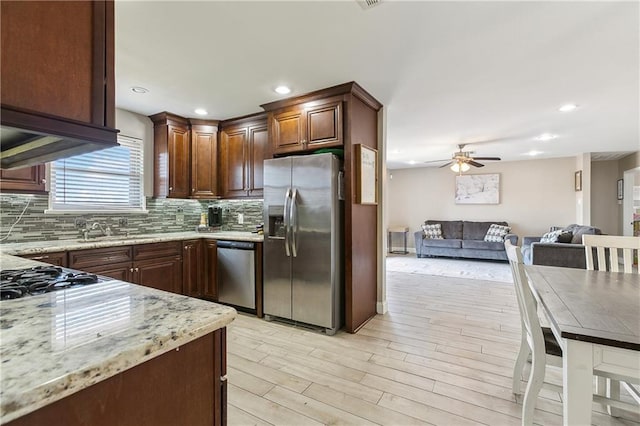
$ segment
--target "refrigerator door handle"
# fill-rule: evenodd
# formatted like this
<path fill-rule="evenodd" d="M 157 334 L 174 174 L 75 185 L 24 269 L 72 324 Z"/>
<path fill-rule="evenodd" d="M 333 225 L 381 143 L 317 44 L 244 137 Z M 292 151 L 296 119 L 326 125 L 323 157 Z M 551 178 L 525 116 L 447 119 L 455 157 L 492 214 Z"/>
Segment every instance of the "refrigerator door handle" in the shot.
<path fill-rule="evenodd" d="M 291 256 L 290 249 L 289 241 L 290 237 L 290 215 L 289 202 L 291 198 L 291 188 L 288 188 L 285 194 L 283 214 L 284 214 L 284 227 L 285 231 L 284 242 L 286 256 L 289 257 Z"/>
<path fill-rule="evenodd" d="M 294 188 L 293 193 L 291 200 L 289 217 L 291 229 L 291 251 L 293 257 L 297 257 L 297 243 L 298 225 L 297 198 L 298 194 L 298 190 Z"/>

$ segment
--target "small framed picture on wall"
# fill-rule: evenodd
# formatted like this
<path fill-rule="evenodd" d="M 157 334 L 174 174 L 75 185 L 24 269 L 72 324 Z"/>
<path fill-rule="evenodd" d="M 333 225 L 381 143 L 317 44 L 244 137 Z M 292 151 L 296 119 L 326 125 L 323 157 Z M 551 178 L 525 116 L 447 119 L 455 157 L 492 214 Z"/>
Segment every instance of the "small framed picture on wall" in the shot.
<path fill-rule="evenodd" d="M 582 170 L 580 170 L 575 172 L 574 181 L 574 188 L 576 192 L 582 191 Z"/>
<path fill-rule="evenodd" d="M 624 192 L 623 179 L 619 179 L 618 181 L 617 179 L 617 200 L 623 200 L 624 194 Z"/>

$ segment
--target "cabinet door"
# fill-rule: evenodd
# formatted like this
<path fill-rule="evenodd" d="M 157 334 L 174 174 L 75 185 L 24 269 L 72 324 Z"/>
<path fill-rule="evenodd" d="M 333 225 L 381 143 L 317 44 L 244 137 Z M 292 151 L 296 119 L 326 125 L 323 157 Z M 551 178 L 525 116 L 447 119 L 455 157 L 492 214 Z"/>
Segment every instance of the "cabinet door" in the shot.
<path fill-rule="evenodd" d="M 201 240 L 189 240 L 183 242 L 183 252 L 182 256 L 183 260 L 183 294 L 193 297 L 202 297 L 203 293 L 202 284 L 203 264 L 202 244 Z"/>
<path fill-rule="evenodd" d="M 305 137 L 306 133 L 304 119 L 305 121 L 304 110 L 297 106 L 273 115 L 271 120 L 272 126 L 272 138 L 273 152 L 276 154 L 281 154 L 299 151 L 303 149 L 303 145 L 306 140 Z"/>
<path fill-rule="evenodd" d="M 322 104 L 315 106 L 309 106 L 305 107 L 306 127 L 305 149 L 315 149 L 323 147 L 328 147 L 341 146 L 343 142 L 342 113 L 342 101 L 336 101 L 328 103 Z"/>
<path fill-rule="evenodd" d="M 1 54 L 2 71 L 1 75 L 2 99 L 3 104 L 101 126 L 113 127 L 115 110 L 113 63 L 113 1 L 74 1 L 70 2 L 30 1 L 2 1 L 1 8 L 2 45 Z"/>
<path fill-rule="evenodd" d="M 243 197 L 247 195 L 246 170 L 245 150 L 247 145 L 247 127 L 235 127 L 223 130 L 221 138 L 221 168 L 222 194 L 224 198 Z"/>
<path fill-rule="evenodd" d="M 248 144 L 249 160 L 247 166 L 248 195 L 252 197 L 262 197 L 264 185 L 263 182 L 263 165 L 268 147 L 268 133 L 266 121 L 264 124 L 249 127 L 248 131 L 249 135 Z"/>
<path fill-rule="evenodd" d="M 217 301 L 217 242 L 213 240 L 204 240 L 204 263 L 203 286 L 203 297 L 209 300 Z"/>
<path fill-rule="evenodd" d="M 168 129 L 169 190 L 168 197 L 173 198 L 187 198 L 189 194 L 190 176 L 189 172 L 190 162 L 190 146 L 189 129 L 169 124 Z"/>
<path fill-rule="evenodd" d="M 182 260 L 180 256 L 175 256 L 151 260 L 135 262 L 133 265 L 134 273 L 134 283 L 153 288 L 170 292 L 182 294 Z"/>
<path fill-rule="evenodd" d="M 197 125 L 193 125 L 191 132 L 191 198 L 204 198 L 209 199 L 218 196 L 217 173 L 217 127 L 213 126 Z"/>
<path fill-rule="evenodd" d="M 97 265 L 85 267 L 83 271 L 95 274 L 104 276 L 123 281 L 128 282 L 134 282 L 134 275 L 133 277 L 134 270 L 131 263 L 127 262 L 128 263 L 121 263 L 102 265 Z"/>
<path fill-rule="evenodd" d="M 45 176 L 46 171 L 44 163 L 36 166 L 5 170 L 0 170 L 0 191 L 7 192 L 46 193 L 45 186 L 46 181 Z"/>
<path fill-rule="evenodd" d="M 46 263 L 57 266 L 67 267 L 67 252 L 62 252 L 56 252 L 33 254 L 23 255 L 19 257 L 21 257 Z"/>

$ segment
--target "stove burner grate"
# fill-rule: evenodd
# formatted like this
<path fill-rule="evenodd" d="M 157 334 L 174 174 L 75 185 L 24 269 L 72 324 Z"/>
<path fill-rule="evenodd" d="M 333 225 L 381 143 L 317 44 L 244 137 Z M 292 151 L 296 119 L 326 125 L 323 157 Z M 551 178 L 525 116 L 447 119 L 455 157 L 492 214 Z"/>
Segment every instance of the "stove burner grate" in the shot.
<path fill-rule="evenodd" d="M 64 268 L 53 266 L 39 266 L 28 269 L 16 270 L 6 270 L 0 271 L 0 300 L 13 299 L 19 298 L 30 295 L 34 295 L 68 288 L 94 284 L 102 281 L 97 275 L 88 273 L 74 271 Z"/>

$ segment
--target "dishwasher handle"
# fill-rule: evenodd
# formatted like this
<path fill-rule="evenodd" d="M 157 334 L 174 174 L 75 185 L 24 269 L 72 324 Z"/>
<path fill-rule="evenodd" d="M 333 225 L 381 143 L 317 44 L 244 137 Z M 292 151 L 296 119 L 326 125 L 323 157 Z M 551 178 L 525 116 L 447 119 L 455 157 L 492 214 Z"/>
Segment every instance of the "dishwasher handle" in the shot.
<path fill-rule="evenodd" d="M 237 241 L 217 241 L 217 247 L 226 249 L 249 250 L 255 250 L 255 242 Z"/>

